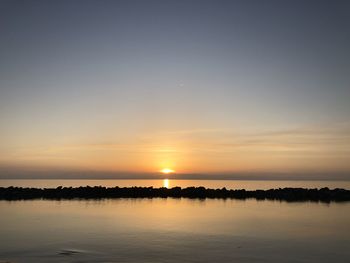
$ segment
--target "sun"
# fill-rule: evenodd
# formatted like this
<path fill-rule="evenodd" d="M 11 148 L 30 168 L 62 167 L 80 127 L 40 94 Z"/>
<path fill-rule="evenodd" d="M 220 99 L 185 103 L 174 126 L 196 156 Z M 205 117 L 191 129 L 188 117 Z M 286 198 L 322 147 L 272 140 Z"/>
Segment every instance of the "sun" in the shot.
<path fill-rule="evenodd" d="M 160 172 L 164 174 L 168 174 L 176 172 L 174 170 L 167 168 L 165 168 L 160 171 Z"/>

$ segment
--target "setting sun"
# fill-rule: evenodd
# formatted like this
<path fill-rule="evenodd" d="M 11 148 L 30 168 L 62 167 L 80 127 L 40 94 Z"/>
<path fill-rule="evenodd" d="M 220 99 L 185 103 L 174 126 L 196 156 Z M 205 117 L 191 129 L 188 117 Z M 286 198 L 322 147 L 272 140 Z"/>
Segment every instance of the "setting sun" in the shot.
<path fill-rule="evenodd" d="M 168 174 L 176 172 L 174 170 L 167 168 L 165 168 L 160 171 L 160 172 L 164 174 Z"/>

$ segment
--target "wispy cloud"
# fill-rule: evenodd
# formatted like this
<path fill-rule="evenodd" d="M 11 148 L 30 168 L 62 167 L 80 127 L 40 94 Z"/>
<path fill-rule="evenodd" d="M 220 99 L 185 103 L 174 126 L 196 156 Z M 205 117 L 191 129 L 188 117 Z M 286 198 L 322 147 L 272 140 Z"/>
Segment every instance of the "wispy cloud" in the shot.
<path fill-rule="evenodd" d="M 270 130 L 259 131 L 246 133 L 234 131 L 229 129 L 201 129 L 170 131 L 161 132 L 158 134 L 154 134 L 135 139 L 125 143 L 109 142 L 65 145 L 57 147 L 47 148 L 48 152 L 53 151 L 80 150 L 126 151 L 147 152 L 177 152 L 197 150 L 225 151 L 229 149 L 236 150 L 252 149 L 257 150 L 282 151 L 318 151 L 323 148 L 326 150 L 337 150 L 345 152 L 350 152 L 350 126 L 346 125 L 340 125 L 326 128 L 314 126 L 303 127 L 292 129 Z M 172 135 L 167 141 L 162 143 L 163 136 L 167 136 Z"/>

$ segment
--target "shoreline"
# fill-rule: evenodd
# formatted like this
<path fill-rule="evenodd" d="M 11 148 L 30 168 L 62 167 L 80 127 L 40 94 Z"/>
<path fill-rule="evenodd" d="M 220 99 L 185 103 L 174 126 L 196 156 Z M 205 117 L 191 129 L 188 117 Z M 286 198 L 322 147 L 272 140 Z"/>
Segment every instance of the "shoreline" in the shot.
<path fill-rule="evenodd" d="M 12 186 L 8 187 L 0 187 L 0 200 L 32 200 L 37 199 L 58 200 L 67 199 L 65 200 L 78 199 L 105 199 L 128 198 L 173 198 L 210 199 L 238 199 L 243 200 L 247 199 L 266 200 L 271 200 L 293 202 L 311 201 L 318 202 L 343 202 L 350 201 L 350 190 L 342 189 L 338 188 L 330 189 L 326 187 L 318 189 L 316 188 L 311 189 L 303 188 L 283 188 L 264 190 L 247 190 L 243 189 L 229 190 L 225 188 L 217 189 L 213 189 L 201 187 L 189 187 L 185 188 L 177 187 L 170 188 L 136 187 L 110 187 L 96 186 L 92 187 L 88 186 L 80 187 L 64 187 L 60 186 L 56 188 L 33 188 L 15 187 Z"/>

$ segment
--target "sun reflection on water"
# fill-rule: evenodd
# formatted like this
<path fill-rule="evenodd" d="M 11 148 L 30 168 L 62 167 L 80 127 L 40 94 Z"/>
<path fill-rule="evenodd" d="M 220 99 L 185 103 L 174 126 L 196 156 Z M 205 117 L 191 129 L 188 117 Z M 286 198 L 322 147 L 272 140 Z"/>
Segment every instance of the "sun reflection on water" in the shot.
<path fill-rule="evenodd" d="M 163 179 L 163 187 L 168 188 L 169 188 L 170 183 L 169 185 L 169 179 Z"/>

